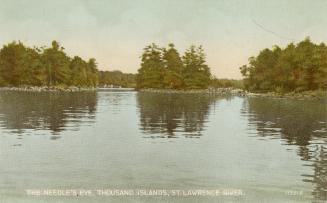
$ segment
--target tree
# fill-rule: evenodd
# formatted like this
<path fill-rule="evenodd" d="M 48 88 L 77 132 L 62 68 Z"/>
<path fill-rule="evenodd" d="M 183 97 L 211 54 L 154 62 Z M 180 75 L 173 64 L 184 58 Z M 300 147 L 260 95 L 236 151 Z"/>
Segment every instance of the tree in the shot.
<path fill-rule="evenodd" d="M 68 84 L 70 79 L 69 75 L 71 74 L 69 68 L 70 60 L 69 58 L 63 50 L 64 50 L 57 41 L 53 41 L 52 43 L 52 47 L 50 48 L 45 49 L 42 55 L 43 63 L 47 70 L 47 82 L 48 86 L 54 86 L 62 84 Z"/>
<path fill-rule="evenodd" d="M 311 39 L 307 38 L 306 39 L 297 44 L 296 51 L 297 52 L 296 57 L 296 61 L 299 65 L 300 69 L 300 77 L 298 83 L 298 89 L 301 90 L 306 90 L 313 89 L 314 83 L 314 70 L 315 68 L 313 63 L 313 59 L 314 45 L 310 40 Z"/>
<path fill-rule="evenodd" d="M 314 55 L 316 65 L 317 69 L 315 72 L 315 77 L 318 88 L 327 90 L 327 46 L 323 43 L 321 43 L 316 49 Z"/>
<path fill-rule="evenodd" d="M 134 74 L 129 73 L 127 74 L 120 71 L 100 71 L 99 74 L 99 85 L 101 86 L 105 86 L 110 85 L 124 87 L 135 87 L 136 85 L 136 75 Z"/>
<path fill-rule="evenodd" d="M 315 90 L 319 88 L 322 89 L 327 89 L 326 79 L 327 75 L 327 47 L 323 44 L 317 45 L 311 42 L 309 38 L 307 38 L 295 45 L 293 43 L 289 44 L 286 48 L 282 49 L 276 46 L 272 50 L 268 49 L 262 50 L 257 57 L 253 57 L 249 58 L 249 64 L 240 67 L 241 74 L 243 75 L 245 88 L 251 91 L 274 91 L 281 92 L 296 91 Z"/>
<path fill-rule="evenodd" d="M 185 88 L 190 89 L 204 89 L 208 87 L 210 83 L 210 76 L 211 76 L 209 67 L 206 64 L 204 51 L 202 47 L 203 46 L 196 47 L 192 45 L 185 53 L 183 57 L 184 68 L 183 75 Z"/>
<path fill-rule="evenodd" d="M 1 82 L 5 85 L 19 85 L 21 77 L 20 72 L 21 74 L 24 67 L 24 59 L 26 55 L 26 49 L 22 43 L 20 43 L 12 42 L 2 48 L 0 54 L 0 64 L 1 78 Z"/>
<path fill-rule="evenodd" d="M 91 86 L 96 87 L 98 85 L 99 79 L 98 71 L 97 66 L 96 60 L 95 58 L 91 58 L 87 63 L 87 68 L 88 82 L 88 86 Z"/>
<path fill-rule="evenodd" d="M 38 52 L 34 49 L 29 48 L 24 46 L 21 42 L 17 43 L 15 41 L 4 46 L 0 51 L 0 85 L 10 85 L 14 86 L 25 85 L 42 85 L 45 77 L 45 72 L 40 61 L 40 56 Z"/>
<path fill-rule="evenodd" d="M 80 87 L 87 86 L 87 77 L 86 73 L 87 65 L 85 61 L 79 57 L 77 56 L 75 56 L 70 63 L 70 72 L 75 73 L 70 75 L 69 84 L 75 86 Z"/>
<path fill-rule="evenodd" d="M 52 47 L 48 48 L 42 48 L 34 47 L 32 48 L 25 46 L 20 41 L 19 43 L 13 42 L 6 45 L 0 50 L 0 86 L 22 86 L 26 85 L 37 86 L 42 86 L 46 85 L 51 86 L 63 85 L 65 86 L 76 85 L 74 86 L 95 87 L 98 83 L 98 73 L 96 61 L 92 58 L 87 62 L 77 56 L 72 59 L 68 57 L 58 42 L 54 41 L 52 43 Z"/>
<path fill-rule="evenodd" d="M 182 58 L 180 57 L 178 52 L 175 48 L 174 44 L 169 44 L 167 49 L 162 49 L 155 44 L 151 44 L 145 48 L 141 58 L 141 67 L 138 71 L 137 78 L 137 88 L 157 88 L 180 89 L 204 89 L 208 87 L 211 81 L 211 75 L 209 67 L 206 64 L 205 55 L 202 46 L 196 47 L 192 46 L 187 50 Z"/>
<path fill-rule="evenodd" d="M 168 46 L 168 49 L 164 49 L 163 52 L 163 63 L 165 68 L 164 83 L 165 88 L 174 89 L 179 89 L 183 88 L 183 74 L 182 76 L 183 70 L 183 63 L 181 58 L 177 50 L 175 49 L 174 44 L 170 43 Z"/>
<path fill-rule="evenodd" d="M 156 44 L 152 43 L 152 44 L 144 48 L 144 51 L 141 57 L 141 67 L 138 71 L 137 80 L 137 87 L 140 88 L 164 88 L 163 80 L 165 74 L 165 70 L 162 57 L 162 49 L 158 46 Z"/>

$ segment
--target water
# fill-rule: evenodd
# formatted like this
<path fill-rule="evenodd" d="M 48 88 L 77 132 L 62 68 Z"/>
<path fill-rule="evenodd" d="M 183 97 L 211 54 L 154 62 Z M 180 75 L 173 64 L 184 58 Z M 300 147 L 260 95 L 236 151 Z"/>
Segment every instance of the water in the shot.
<path fill-rule="evenodd" d="M 173 94 L 139 93 L 131 91 L 103 91 L 95 93 L 44 93 L 0 92 L 0 202 L 102 202 L 106 201 L 121 202 L 301 202 L 327 202 L 327 156 L 326 105 L 325 101 L 308 101 L 277 99 L 212 96 L 197 94 Z M 185 191 L 197 189 L 223 191 L 228 189 L 242 191 L 242 195 L 196 196 L 181 195 L 177 196 L 109 196 L 97 195 L 95 191 L 100 189 L 143 190 L 181 190 Z M 27 195 L 27 189 L 42 190 L 50 189 L 65 190 L 76 189 L 91 190 L 93 196 L 85 196 Z"/>

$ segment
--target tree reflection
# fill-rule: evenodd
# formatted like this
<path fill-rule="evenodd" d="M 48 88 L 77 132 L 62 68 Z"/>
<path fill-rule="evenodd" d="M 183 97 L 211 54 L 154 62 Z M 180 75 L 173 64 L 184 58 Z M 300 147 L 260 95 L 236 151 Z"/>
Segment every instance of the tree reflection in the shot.
<path fill-rule="evenodd" d="M 138 106 L 140 114 L 140 128 L 145 133 L 150 134 L 150 137 L 155 138 L 160 137 L 175 138 L 181 135 L 188 137 L 199 137 L 204 129 L 207 119 L 210 106 L 219 98 L 216 96 L 205 94 L 193 94 L 161 93 L 163 94 L 139 92 L 137 96 Z"/>
<path fill-rule="evenodd" d="M 67 127 L 68 123 L 72 129 L 76 128 L 80 122 L 92 122 L 95 115 L 97 101 L 96 92 L 77 92 L 71 93 L 63 92 L 65 93 L 55 92 L 21 92 L 5 91 L 0 93 L 0 125 L 4 128 L 12 131 L 16 133 L 21 134 L 30 129 L 47 130 L 51 130 L 52 134 L 56 135 Z M 56 139 L 59 137 L 55 136 L 51 139 Z"/>
<path fill-rule="evenodd" d="M 250 127 L 254 127 L 259 136 L 282 137 L 288 144 L 297 145 L 298 147 L 297 153 L 305 163 L 305 165 L 313 168 L 314 174 L 303 174 L 303 181 L 313 183 L 315 186 L 312 193 L 315 198 L 319 200 L 327 200 L 327 145 L 326 120 L 327 116 L 326 103 L 321 101 L 280 100 L 263 98 L 248 98 L 245 102 L 242 111 L 249 120 Z"/>

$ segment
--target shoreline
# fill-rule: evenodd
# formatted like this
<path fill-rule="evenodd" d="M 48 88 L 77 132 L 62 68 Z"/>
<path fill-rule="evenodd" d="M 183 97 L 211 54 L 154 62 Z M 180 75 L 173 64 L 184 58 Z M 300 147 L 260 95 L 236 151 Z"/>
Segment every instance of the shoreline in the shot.
<path fill-rule="evenodd" d="M 320 100 L 327 99 L 327 91 L 308 91 L 296 93 L 295 92 L 283 93 L 285 94 L 273 92 L 261 93 L 255 93 L 246 91 L 241 89 L 233 88 L 215 88 L 217 89 L 211 88 L 213 89 L 195 89 L 185 90 L 163 89 L 142 89 L 136 90 L 140 92 L 159 93 L 166 93 L 173 94 L 177 93 L 190 94 L 196 94 L 227 95 L 246 97 L 258 97 L 286 99 L 307 99 Z"/>
<path fill-rule="evenodd" d="M 175 89 L 155 89 L 151 88 L 147 89 L 134 89 L 135 91 L 140 92 L 155 93 L 178 94 L 198 94 L 221 95 L 227 95 L 245 97 L 257 97 L 287 99 L 298 99 L 302 100 L 305 99 L 309 99 L 320 100 L 327 99 L 327 91 L 319 91 L 317 90 L 313 91 L 297 92 L 299 93 L 294 92 L 284 93 L 285 94 L 273 92 L 259 93 L 250 92 L 240 89 L 234 88 L 228 87 L 230 88 L 220 88 L 198 89 L 179 90 Z M 24 86 L 20 87 L 0 87 L 0 91 L 7 91 L 30 92 L 72 92 L 99 91 L 99 87 L 52 87 L 44 86 L 40 87 L 34 86 Z M 108 90 L 112 90 L 109 87 Z"/>
<path fill-rule="evenodd" d="M 141 92 L 160 93 L 165 93 L 174 94 L 178 93 L 187 94 L 209 94 L 226 95 L 245 96 L 246 96 L 246 92 L 244 90 L 233 88 L 210 88 L 208 89 L 189 89 L 185 90 L 167 89 L 139 89 L 136 91 Z"/>
<path fill-rule="evenodd" d="M 28 92 L 76 92 L 91 91 L 95 91 L 98 89 L 93 87 L 88 88 L 82 87 L 56 87 L 40 86 L 42 87 L 34 86 L 24 86 L 22 87 L 0 87 L 0 91 L 9 91 Z"/>
<path fill-rule="evenodd" d="M 268 98 L 285 99 L 289 99 L 308 100 L 326 100 L 327 98 L 327 91 L 318 91 L 317 90 L 313 91 L 296 92 L 282 93 L 271 92 L 263 93 L 254 93 L 248 92 L 247 95 L 249 97 L 261 97 Z"/>

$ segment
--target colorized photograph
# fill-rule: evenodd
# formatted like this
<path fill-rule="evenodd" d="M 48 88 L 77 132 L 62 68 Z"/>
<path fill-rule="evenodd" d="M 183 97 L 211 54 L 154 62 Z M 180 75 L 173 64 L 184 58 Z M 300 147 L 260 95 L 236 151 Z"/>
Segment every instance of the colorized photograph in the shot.
<path fill-rule="evenodd" d="M 135 203 L 327 203 L 327 0 L 0 0 L 0 203 L 100 203 L 104 202 Z"/>

